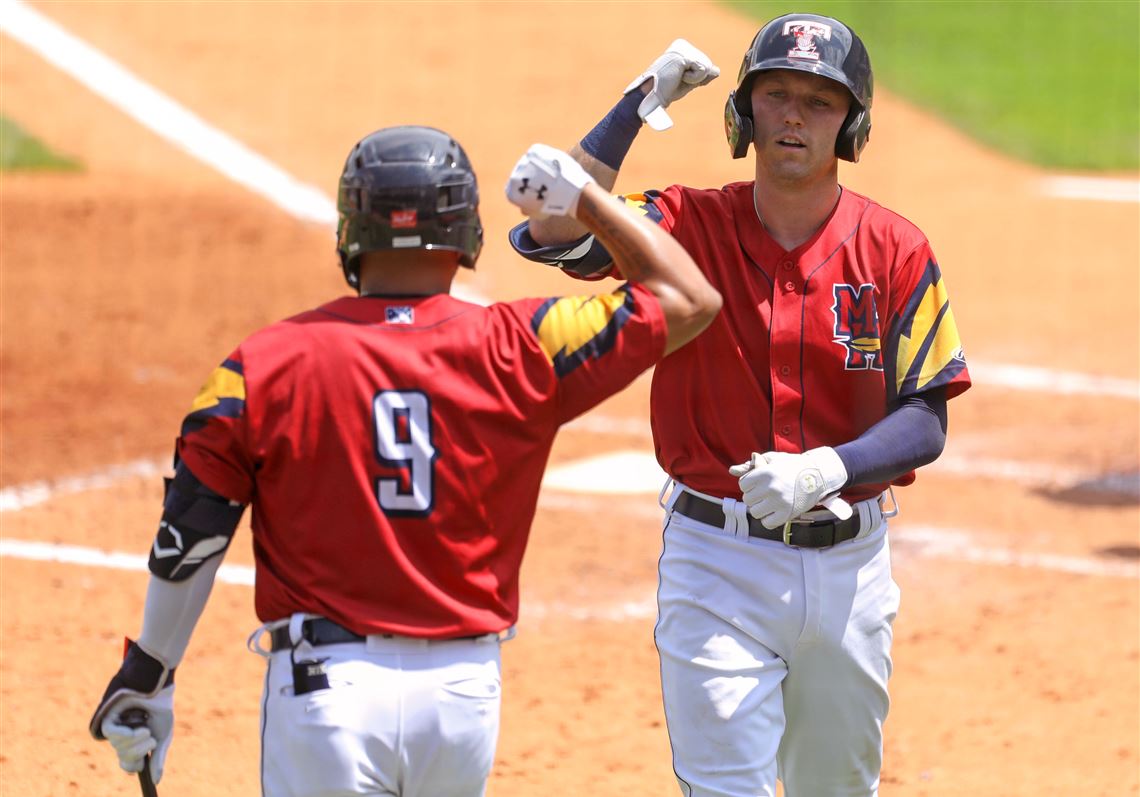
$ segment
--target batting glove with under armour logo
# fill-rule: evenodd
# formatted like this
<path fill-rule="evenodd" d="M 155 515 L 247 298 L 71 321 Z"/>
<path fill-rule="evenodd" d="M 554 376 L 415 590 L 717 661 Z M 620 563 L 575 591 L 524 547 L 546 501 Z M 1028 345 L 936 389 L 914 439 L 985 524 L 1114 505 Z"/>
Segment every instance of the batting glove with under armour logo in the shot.
<path fill-rule="evenodd" d="M 852 516 L 852 508 L 837 495 L 848 478 L 846 468 L 836 452 L 831 447 L 821 447 L 799 454 L 772 452 L 753 455 L 750 461 L 729 468 L 730 475 L 738 477 L 743 499 L 753 517 L 758 518 L 766 528 L 776 529 L 820 504 L 844 520 Z"/>
<path fill-rule="evenodd" d="M 660 131 L 670 128 L 673 122 L 665 110 L 671 103 L 681 98 L 697 87 L 705 85 L 719 76 L 720 70 L 709 57 L 684 39 L 677 39 L 669 47 L 650 67 L 631 82 L 623 93 L 628 94 L 652 78 L 653 84 L 651 90 L 641 102 L 637 113 L 652 129 Z"/>
<path fill-rule="evenodd" d="M 518 161 L 507 182 L 506 191 L 507 198 L 531 218 L 543 218 L 549 216 L 575 216 L 579 196 L 586 185 L 595 181 L 571 156 L 555 148 L 541 144 L 534 144 Z"/>

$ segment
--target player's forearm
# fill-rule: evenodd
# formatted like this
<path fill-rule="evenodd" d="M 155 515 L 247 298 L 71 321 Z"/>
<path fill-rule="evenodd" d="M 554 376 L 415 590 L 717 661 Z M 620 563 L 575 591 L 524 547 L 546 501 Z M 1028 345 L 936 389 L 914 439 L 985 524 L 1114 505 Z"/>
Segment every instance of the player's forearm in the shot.
<path fill-rule="evenodd" d="M 655 295 L 662 307 L 668 327 L 666 355 L 679 348 L 707 327 L 721 307 L 722 299 L 684 248 L 673 238 L 647 219 L 635 215 L 621 204 L 614 202 L 606 189 L 591 183 L 584 188 L 578 202 L 576 215 L 609 251 L 622 275 L 631 281 L 640 283 Z"/>
<path fill-rule="evenodd" d="M 204 562 L 190 577 L 180 581 L 171 581 L 152 575 L 147 592 L 142 629 L 137 642 L 142 649 L 172 669 L 179 664 L 185 652 L 192 634 L 211 593 L 216 573 L 222 562 L 222 555 L 217 555 Z"/>
<path fill-rule="evenodd" d="M 603 189 L 609 192 L 613 190 L 622 163 L 643 123 L 636 110 L 644 95 L 644 88 L 640 91 L 632 91 L 624 95 L 599 123 L 576 145 L 567 151 Z M 574 241 L 586 234 L 587 228 L 571 217 L 550 217 L 545 219 L 531 220 L 529 226 L 531 237 L 543 247 Z"/>
<path fill-rule="evenodd" d="M 943 391 L 937 390 L 908 397 L 901 406 L 870 428 L 855 440 L 834 448 L 848 471 L 847 485 L 887 482 L 903 474 L 934 461 L 941 453 L 945 445 L 947 424 L 946 399 Z"/>
<path fill-rule="evenodd" d="M 541 219 L 532 218 L 529 222 L 529 231 L 535 242 L 543 246 L 549 246 L 574 241 L 588 233 L 588 228 L 575 218 L 568 216 L 551 216 Z M 587 153 L 578 144 L 567 151 L 606 192 L 611 192 L 616 182 L 618 171 L 608 166 Z"/>

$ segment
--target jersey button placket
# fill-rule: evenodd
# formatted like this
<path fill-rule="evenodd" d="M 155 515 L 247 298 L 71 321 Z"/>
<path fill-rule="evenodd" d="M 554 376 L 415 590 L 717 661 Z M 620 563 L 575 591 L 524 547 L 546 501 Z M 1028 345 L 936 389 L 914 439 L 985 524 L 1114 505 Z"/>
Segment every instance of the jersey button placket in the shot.
<path fill-rule="evenodd" d="M 802 345 L 800 302 L 797 295 L 801 292 L 801 278 L 793 261 L 780 261 L 779 266 L 779 277 L 775 283 L 778 289 L 773 304 L 773 329 L 771 355 L 771 368 L 773 392 L 772 429 L 776 451 L 796 451 L 798 435 L 798 423 L 791 423 L 797 416 L 802 398 L 797 370 L 792 364 L 798 358 Z"/>

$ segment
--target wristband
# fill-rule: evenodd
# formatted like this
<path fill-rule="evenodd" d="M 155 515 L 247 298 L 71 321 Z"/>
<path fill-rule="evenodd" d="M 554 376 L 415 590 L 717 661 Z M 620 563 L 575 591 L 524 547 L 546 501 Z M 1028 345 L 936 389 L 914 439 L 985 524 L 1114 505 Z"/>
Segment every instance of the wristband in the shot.
<path fill-rule="evenodd" d="M 581 140 L 580 147 L 584 151 L 615 171 L 620 170 L 621 165 L 643 123 L 638 113 L 638 108 L 645 95 L 638 90 L 633 90 L 624 95 L 602 120 Z"/>

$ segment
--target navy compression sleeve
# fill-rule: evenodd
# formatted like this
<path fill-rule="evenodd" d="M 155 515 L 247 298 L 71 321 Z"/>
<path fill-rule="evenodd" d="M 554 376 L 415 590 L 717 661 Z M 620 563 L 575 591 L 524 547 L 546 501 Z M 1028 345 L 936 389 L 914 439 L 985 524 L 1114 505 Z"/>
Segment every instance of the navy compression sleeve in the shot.
<path fill-rule="evenodd" d="M 899 407 L 855 440 L 835 448 L 849 475 L 847 486 L 866 483 L 885 482 L 916 468 L 934 461 L 941 453 L 945 445 L 947 424 L 947 404 L 944 390 L 934 390 L 908 397 L 901 401 Z"/>
<path fill-rule="evenodd" d="M 639 106 L 645 95 L 640 91 L 631 91 L 623 96 L 609 112 L 581 141 L 579 145 L 585 152 L 616 171 L 620 170 L 622 163 L 643 123 L 637 112 Z"/>

